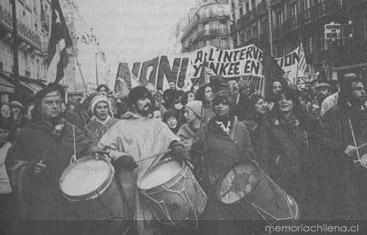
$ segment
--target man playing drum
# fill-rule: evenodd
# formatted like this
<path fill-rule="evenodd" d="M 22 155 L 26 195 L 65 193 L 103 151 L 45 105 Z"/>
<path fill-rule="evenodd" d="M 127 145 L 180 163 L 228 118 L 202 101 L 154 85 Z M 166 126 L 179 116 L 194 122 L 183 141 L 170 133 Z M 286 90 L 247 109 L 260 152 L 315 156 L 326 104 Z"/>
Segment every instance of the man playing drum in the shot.
<path fill-rule="evenodd" d="M 164 152 L 171 149 L 175 158 L 184 158 L 186 155 L 183 145 L 179 142 L 179 138 L 173 134 L 166 124 L 160 120 L 148 118 L 152 111 L 152 96 L 149 91 L 143 86 L 133 88 L 130 92 L 128 97 L 130 109 L 122 118 L 124 118 L 113 126 L 101 139 L 99 143 L 100 148 L 107 148 L 111 157 L 114 161 L 115 169 L 119 166 L 124 166 L 123 170 L 119 170 L 120 178 L 130 179 L 130 182 L 122 181 L 122 187 L 126 190 L 130 191 L 129 199 L 133 200 L 137 233 L 146 235 L 153 234 L 159 234 L 160 232 L 153 219 L 153 215 L 149 208 L 144 203 L 141 196 L 137 192 L 137 183 L 147 172 L 150 169 L 157 165 L 164 155 Z M 132 169 L 130 172 L 124 171 L 128 168 Z M 148 157 L 156 155 L 153 159 Z M 133 171 L 136 166 L 138 167 Z"/>
<path fill-rule="evenodd" d="M 58 186 L 60 177 L 64 169 L 68 166 L 74 151 L 78 154 L 88 151 L 90 146 L 90 142 L 78 128 L 62 120 L 60 107 L 64 94 L 63 88 L 58 85 L 52 84 L 38 92 L 35 96 L 35 107 L 33 111 L 33 118 L 30 124 L 20 131 L 12 148 L 9 149 L 6 161 L 6 165 L 11 185 L 15 193 L 17 207 L 17 215 L 19 219 L 28 220 L 50 220 L 59 221 L 72 218 L 72 209 L 67 201 L 60 192 Z M 27 234 L 65 234 L 65 228 L 58 223 L 52 222 L 36 222 L 32 228 L 36 230 L 25 230 Z M 73 148 L 73 132 L 76 140 L 76 149 Z"/>

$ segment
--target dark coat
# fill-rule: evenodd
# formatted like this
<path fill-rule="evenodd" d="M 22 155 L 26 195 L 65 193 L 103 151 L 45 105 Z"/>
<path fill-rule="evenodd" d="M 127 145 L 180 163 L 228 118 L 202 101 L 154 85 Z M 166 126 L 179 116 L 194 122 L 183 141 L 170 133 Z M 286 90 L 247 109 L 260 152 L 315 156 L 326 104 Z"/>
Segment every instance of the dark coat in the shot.
<path fill-rule="evenodd" d="M 317 121 L 310 118 L 305 114 L 301 123 L 298 119 L 296 126 L 291 127 L 282 122 L 277 119 L 264 119 L 258 124 L 256 129 L 252 132 L 253 142 L 257 160 L 264 170 L 274 181 L 297 201 L 302 211 L 305 207 L 306 202 L 316 200 L 318 187 L 316 182 L 317 178 L 315 174 L 317 173 L 318 155 L 317 147 L 320 136 Z M 311 212 L 302 212 L 304 218 L 309 217 Z"/>
<path fill-rule="evenodd" d="M 235 119 L 229 135 L 226 134 L 216 123 L 215 119 L 213 117 L 204 129 L 204 133 L 198 133 L 202 140 L 194 145 L 192 151 L 193 156 L 194 167 L 199 168 L 196 172 L 200 172 L 200 182 L 208 196 L 208 202 L 205 210 L 202 216 L 202 220 L 238 220 L 245 219 L 244 214 L 245 216 L 242 203 L 229 206 L 224 204 L 217 199 L 216 190 L 218 185 L 228 171 L 234 167 L 238 163 L 253 158 L 253 151 L 250 139 L 249 134 L 244 124 Z M 204 228 L 203 234 L 223 234 L 224 230 L 221 230 L 221 226 L 213 226 L 216 228 Z M 226 231 L 226 234 L 240 234 L 240 229 L 238 226 Z M 201 156 L 198 155 L 198 148 L 201 146 L 205 147 Z M 198 157 L 202 157 L 199 162 L 195 161 Z"/>
<path fill-rule="evenodd" d="M 72 125 L 66 124 L 61 136 L 56 136 L 53 132 L 53 128 L 45 122 L 40 121 L 33 123 L 21 130 L 13 146 L 8 152 L 7 160 L 6 164 L 10 180 L 15 192 L 22 202 L 28 205 L 20 209 L 27 214 L 22 213 L 26 218 L 37 219 L 63 219 L 67 211 L 66 202 L 59 191 L 58 181 L 63 171 L 69 164 L 73 151 Z M 89 143 L 79 131 L 77 149 L 79 154 L 87 149 Z M 42 160 L 47 166 L 42 175 L 38 176 L 33 175 L 33 165 Z M 25 198 L 18 192 L 26 192 L 29 197 Z M 22 184 L 26 182 L 30 184 Z"/>
<path fill-rule="evenodd" d="M 95 119 L 93 120 L 85 126 L 86 132 L 89 138 L 92 140 L 93 144 L 97 145 L 102 136 L 115 124 L 120 120 L 113 118 L 109 118 L 105 125 L 104 125 L 96 120 Z"/>
<path fill-rule="evenodd" d="M 323 174 L 324 197 L 323 199 L 328 201 L 329 205 L 327 206 L 328 212 L 327 217 L 337 219 L 367 219 L 367 192 L 366 187 L 367 173 L 366 169 L 362 167 L 357 163 L 353 163 L 353 159 L 358 159 L 347 156 L 344 152 L 345 148 L 349 145 L 354 145 L 349 119 L 351 121 L 357 144 L 360 145 L 367 142 L 367 112 L 354 110 L 350 107 L 338 106 L 326 112 L 322 119 L 323 145 L 323 160 L 322 164 L 324 175 Z"/>
<path fill-rule="evenodd" d="M 73 203 L 64 198 L 59 188 L 59 180 L 65 168 L 69 165 L 73 152 L 73 126 L 69 123 L 66 124 L 60 135 L 56 135 L 52 126 L 45 122 L 41 121 L 35 121 L 27 127 L 21 130 L 13 146 L 8 152 L 6 163 L 8 173 L 12 187 L 16 196 L 18 208 L 18 215 L 21 219 L 34 220 L 52 220 L 62 222 L 67 220 L 78 219 L 86 219 L 97 220 L 104 219 L 119 218 L 123 212 L 122 208 L 106 208 L 110 204 L 113 197 L 102 197 L 101 202 L 99 199 L 89 201 L 86 203 Z M 76 152 L 78 157 L 84 156 L 89 150 L 91 143 L 79 129 L 75 127 L 76 135 Z M 68 234 L 65 230 L 67 226 L 54 225 L 46 227 L 51 230 L 44 231 L 46 222 L 36 222 L 32 235 L 40 231 L 44 234 Z M 40 175 L 34 175 L 33 170 L 35 163 L 42 160 L 46 167 Z"/>

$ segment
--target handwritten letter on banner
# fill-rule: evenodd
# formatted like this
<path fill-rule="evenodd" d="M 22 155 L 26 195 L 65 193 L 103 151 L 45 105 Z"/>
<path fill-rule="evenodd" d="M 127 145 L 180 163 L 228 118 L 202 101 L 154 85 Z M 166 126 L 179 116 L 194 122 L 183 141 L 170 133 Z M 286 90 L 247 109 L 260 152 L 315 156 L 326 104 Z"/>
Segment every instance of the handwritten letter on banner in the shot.
<path fill-rule="evenodd" d="M 284 57 L 276 58 L 275 59 L 280 67 L 281 67 L 286 74 L 289 83 L 296 85 L 298 85 L 299 81 L 300 78 L 304 78 L 305 76 L 306 62 L 305 58 L 305 54 L 302 46 L 297 48 L 285 56 Z"/>
<path fill-rule="evenodd" d="M 257 91 L 263 90 L 264 82 L 263 63 L 264 51 L 252 44 L 244 47 L 231 50 L 223 50 L 213 47 L 206 47 L 190 53 L 184 53 L 178 56 L 171 56 L 161 55 L 147 61 L 141 62 L 136 62 L 129 66 L 128 73 L 123 76 L 127 79 L 132 88 L 137 84 L 145 85 L 149 82 L 156 86 L 157 89 L 163 89 L 167 88 L 169 82 L 173 82 L 177 84 L 178 88 L 185 90 L 189 89 L 192 84 L 192 79 L 199 78 L 201 74 L 204 65 L 218 75 L 224 78 L 238 77 L 243 76 L 255 85 Z M 121 77 L 121 71 L 119 71 L 117 76 Z"/>

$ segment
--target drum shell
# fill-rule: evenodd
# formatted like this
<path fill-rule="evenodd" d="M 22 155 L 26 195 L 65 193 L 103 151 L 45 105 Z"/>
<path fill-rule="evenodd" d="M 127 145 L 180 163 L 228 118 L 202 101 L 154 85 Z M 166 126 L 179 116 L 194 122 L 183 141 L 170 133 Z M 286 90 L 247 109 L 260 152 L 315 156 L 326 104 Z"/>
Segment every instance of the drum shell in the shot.
<path fill-rule="evenodd" d="M 265 220 L 272 224 L 277 221 L 286 220 L 297 220 L 300 218 L 300 214 L 298 205 L 294 199 L 289 195 L 272 180 L 255 161 L 250 161 L 240 163 L 235 165 L 232 169 L 237 166 L 241 164 L 250 164 L 256 168 L 256 172 L 255 174 L 258 180 L 257 184 L 248 195 L 232 203 L 228 204 L 222 203 L 226 205 L 239 205 L 243 203 L 252 207 L 248 212 L 254 220 Z M 222 178 L 219 182 L 217 189 L 217 194 L 219 200 L 220 198 L 220 194 L 219 189 L 225 177 L 229 172 L 229 170 Z"/>
<path fill-rule="evenodd" d="M 107 190 L 113 179 L 114 175 L 114 169 L 111 163 L 110 164 L 110 160 L 103 156 L 95 155 L 96 156 L 89 155 L 76 160 L 78 161 L 74 164 L 69 165 L 64 171 L 60 178 L 59 182 L 59 186 L 61 191 L 62 192 L 64 197 L 70 201 L 83 201 L 93 199 L 99 196 L 106 190 Z M 76 165 L 84 162 L 91 161 L 93 160 L 98 160 L 103 161 L 108 165 L 109 169 L 108 175 L 106 180 L 96 189 L 86 194 L 82 195 L 77 195 L 72 196 L 65 193 L 62 189 L 62 183 L 65 178 L 66 178 L 67 174 L 73 170 Z"/>
<path fill-rule="evenodd" d="M 143 189 L 139 188 L 140 193 L 142 194 L 157 220 L 163 223 L 171 225 L 177 225 L 183 221 L 190 220 L 197 220 L 200 214 L 202 214 L 205 208 L 207 201 L 207 196 L 195 178 L 191 170 L 187 165 L 183 164 L 179 173 L 168 181 L 156 187 L 149 189 Z"/>
<path fill-rule="evenodd" d="M 86 195 L 75 197 L 71 197 L 62 192 L 65 198 L 68 199 L 68 206 L 71 212 L 70 219 L 75 221 L 75 228 L 79 228 L 82 234 L 91 234 L 89 235 L 105 234 L 116 235 L 125 234 L 132 229 L 133 213 L 130 208 L 126 196 L 126 192 L 123 191 L 119 177 L 114 174 L 114 169 L 111 163 L 102 156 L 87 156 L 77 160 L 84 161 L 91 159 L 98 159 L 106 161 L 109 165 L 111 169 L 108 179 L 96 190 Z"/>

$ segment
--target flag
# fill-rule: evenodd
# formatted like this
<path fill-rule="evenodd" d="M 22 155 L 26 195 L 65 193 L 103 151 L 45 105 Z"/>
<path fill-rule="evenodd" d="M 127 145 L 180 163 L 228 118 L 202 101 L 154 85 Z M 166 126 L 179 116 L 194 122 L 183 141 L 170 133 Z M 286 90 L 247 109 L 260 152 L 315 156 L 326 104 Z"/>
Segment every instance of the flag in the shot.
<path fill-rule="evenodd" d="M 115 82 L 114 91 L 114 92 L 118 94 L 120 98 L 125 97 L 128 95 L 129 91 L 132 87 L 131 86 L 131 75 L 127 63 L 119 63 L 118 69 Z"/>
<path fill-rule="evenodd" d="M 69 61 L 68 57 L 67 48 L 72 47 L 72 42 L 60 4 L 58 0 L 52 0 L 51 6 L 52 12 L 51 32 L 47 50 L 48 54 L 47 58 L 48 72 L 48 79 L 55 78 L 54 82 L 57 83 L 63 79 L 64 75 L 64 68 L 68 66 Z"/>
<path fill-rule="evenodd" d="M 262 84 L 263 89 L 262 90 L 261 94 L 266 98 L 271 94 L 272 83 L 276 80 L 283 80 L 284 71 L 282 69 L 276 61 L 269 52 L 265 51 L 264 52 L 264 56 L 263 65 L 264 71 L 263 69 L 264 80 L 264 84 Z"/>
<path fill-rule="evenodd" d="M 299 58 L 298 65 L 297 67 L 299 72 L 303 73 L 302 74 L 306 71 L 307 65 L 305 55 L 304 49 L 302 44 L 301 44 L 298 50 L 299 50 L 298 52 Z"/>

